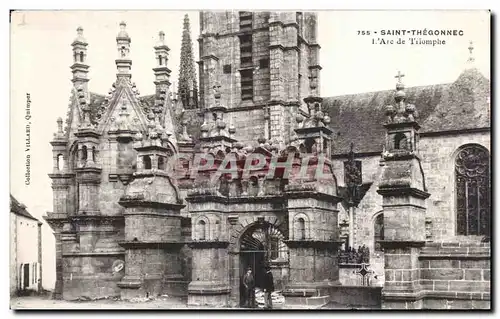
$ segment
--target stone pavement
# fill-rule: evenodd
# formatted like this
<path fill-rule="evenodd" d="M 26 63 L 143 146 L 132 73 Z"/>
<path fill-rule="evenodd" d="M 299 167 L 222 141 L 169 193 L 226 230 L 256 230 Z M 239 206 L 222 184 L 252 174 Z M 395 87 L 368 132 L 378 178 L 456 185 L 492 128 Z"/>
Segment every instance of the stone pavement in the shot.
<path fill-rule="evenodd" d="M 91 301 L 77 301 L 55 300 L 45 296 L 28 296 L 26 297 L 15 297 L 10 299 L 10 309 L 17 310 L 56 309 L 70 309 L 74 310 L 85 309 L 183 309 L 187 309 L 186 301 L 176 298 L 165 298 L 153 300 L 137 302 L 106 299 Z"/>

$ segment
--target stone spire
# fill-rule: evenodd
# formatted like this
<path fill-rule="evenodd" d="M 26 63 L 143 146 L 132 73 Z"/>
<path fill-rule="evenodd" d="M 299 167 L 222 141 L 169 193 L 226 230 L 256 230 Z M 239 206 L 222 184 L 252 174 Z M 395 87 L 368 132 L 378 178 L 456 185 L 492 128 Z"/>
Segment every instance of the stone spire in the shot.
<path fill-rule="evenodd" d="M 73 63 L 71 69 L 73 74 L 72 81 L 74 83 L 74 87 L 77 89 L 81 87 L 83 91 L 87 94 L 88 90 L 87 84 L 89 80 L 87 77 L 89 67 L 86 63 L 87 53 L 87 48 L 88 44 L 86 40 L 83 35 L 83 28 L 78 26 L 77 31 L 77 36 L 71 45 L 72 45 L 73 57 Z"/>
<path fill-rule="evenodd" d="M 122 21 L 120 24 L 120 31 L 117 36 L 116 39 L 118 53 L 118 57 L 115 61 L 117 68 L 117 78 L 124 77 L 130 78 L 131 76 L 130 72 L 132 63 L 129 56 L 130 52 L 130 47 L 131 39 L 126 31 L 126 23 Z"/>
<path fill-rule="evenodd" d="M 189 18 L 187 13 L 184 18 L 183 32 L 182 37 L 181 50 L 180 67 L 178 87 L 178 95 L 184 108 L 196 108 L 198 105 L 198 93 L 196 76 L 194 60 L 193 47 L 191 36 Z"/>
<path fill-rule="evenodd" d="M 157 66 L 153 69 L 155 77 L 156 95 L 160 94 L 161 91 L 165 91 L 170 85 L 170 76 L 171 70 L 167 67 L 169 51 L 170 51 L 169 47 L 165 44 L 165 33 L 162 31 L 160 31 L 158 41 L 154 48 L 157 62 Z"/>

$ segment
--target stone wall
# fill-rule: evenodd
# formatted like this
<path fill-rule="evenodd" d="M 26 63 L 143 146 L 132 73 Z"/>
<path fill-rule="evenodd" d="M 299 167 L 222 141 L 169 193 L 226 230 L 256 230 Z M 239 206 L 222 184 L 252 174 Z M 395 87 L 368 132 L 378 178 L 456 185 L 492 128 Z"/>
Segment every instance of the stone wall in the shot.
<path fill-rule="evenodd" d="M 342 286 L 362 286 L 362 277 L 357 273 L 361 268 L 361 264 L 339 264 L 339 280 Z M 377 287 L 383 287 L 385 275 L 384 277 L 383 258 L 382 261 L 378 260 L 377 259 L 377 269 L 370 265 L 368 265 L 368 270 L 374 272 L 368 276 L 368 286 Z M 381 268 L 379 265 L 381 262 Z"/>
<path fill-rule="evenodd" d="M 423 303 L 423 308 L 428 309 L 490 309 L 491 285 L 490 281 L 491 275 L 490 251 L 490 243 L 467 242 L 450 242 L 448 243 L 427 243 L 419 257 L 420 267 L 420 284 L 425 292 L 425 299 Z"/>
<path fill-rule="evenodd" d="M 112 266 L 114 261 L 118 259 L 123 260 L 123 255 L 109 256 L 95 254 L 93 255 L 71 255 L 67 254 L 63 258 L 62 266 L 64 286 L 63 293 L 63 299 L 67 300 L 88 299 L 111 297 L 116 297 L 120 296 L 120 289 L 117 284 L 123 276 L 123 272 L 117 273 L 113 273 Z"/>
<path fill-rule="evenodd" d="M 419 148 L 422 159 L 422 166 L 425 175 L 428 191 L 431 195 L 427 201 L 427 216 L 432 220 L 432 239 L 442 241 L 453 240 L 456 230 L 455 217 L 455 177 L 454 172 L 455 158 L 460 147 L 469 144 L 480 144 L 490 151 L 490 133 L 485 132 L 483 133 L 473 133 L 450 136 L 424 137 L 420 140 Z"/>

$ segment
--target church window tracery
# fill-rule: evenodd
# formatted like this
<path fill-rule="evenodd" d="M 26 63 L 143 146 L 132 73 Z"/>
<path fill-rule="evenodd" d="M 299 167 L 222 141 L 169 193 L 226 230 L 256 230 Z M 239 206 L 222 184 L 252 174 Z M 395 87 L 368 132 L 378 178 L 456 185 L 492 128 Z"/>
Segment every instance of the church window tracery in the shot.
<path fill-rule="evenodd" d="M 457 234 L 462 235 L 490 235 L 490 163 L 488 151 L 482 147 L 477 145 L 469 145 L 464 147 L 457 155 L 455 161 L 455 175 L 457 227 Z"/>

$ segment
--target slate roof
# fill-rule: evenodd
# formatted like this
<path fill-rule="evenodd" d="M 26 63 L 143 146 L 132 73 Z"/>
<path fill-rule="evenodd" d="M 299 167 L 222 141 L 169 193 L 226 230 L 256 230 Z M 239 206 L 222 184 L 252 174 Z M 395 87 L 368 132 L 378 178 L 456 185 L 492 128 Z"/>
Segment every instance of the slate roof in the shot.
<path fill-rule="evenodd" d="M 10 196 L 10 211 L 17 215 L 25 217 L 33 220 L 37 221 L 39 220 L 34 217 L 27 211 L 25 206 L 19 202 L 11 195 Z"/>
<path fill-rule="evenodd" d="M 490 81 L 483 76 L 477 69 L 466 69 L 454 83 L 406 88 L 407 103 L 415 104 L 419 114 L 418 121 L 422 128 L 419 132 L 438 132 L 490 127 Z M 381 152 L 385 137 L 385 131 L 383 124 L 385 120 L 384 107 L 389 104 L 393 104 L 394 90 L 382 91 L 338 96 L 325 98 L 323 102 L 323 110 L 329 113 L 331 120 L 330 125 L 334 132 L 334 154 L 345 154 L 349 152 L 351 142 L 354 142 L 354 152 L 358 153 L 373 152 Z"/>

